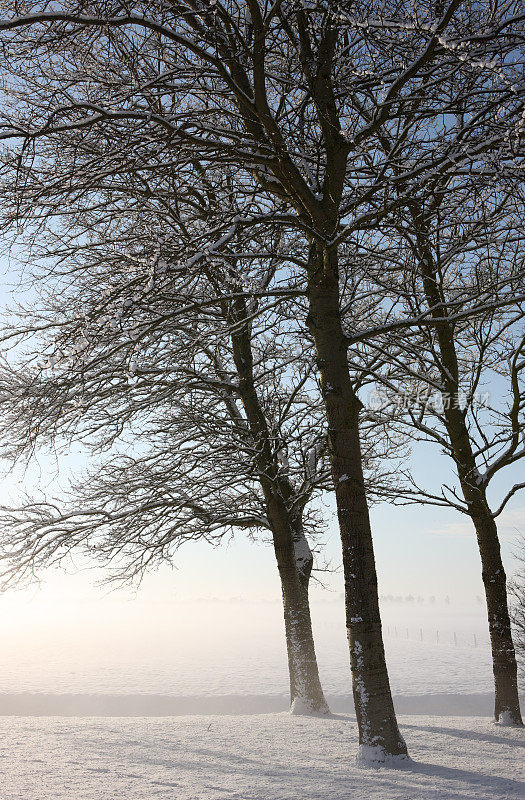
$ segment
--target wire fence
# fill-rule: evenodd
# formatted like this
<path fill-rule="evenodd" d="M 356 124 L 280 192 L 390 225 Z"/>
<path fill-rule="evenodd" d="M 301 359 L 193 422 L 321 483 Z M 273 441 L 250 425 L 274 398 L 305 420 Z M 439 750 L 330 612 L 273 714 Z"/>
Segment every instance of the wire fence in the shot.
<path fill-rule="evenodd" d="M 399 625 L 388 625 L 386 628 L 386 634 L 388 637 L 416 642 L 454 647 L 469 648 L 488 647 L 490 643 L 488 636 L 483 636 L 478 633 L 472 632 L 444 630 L 419 627 L 420 628 L 406 627 Z"/>

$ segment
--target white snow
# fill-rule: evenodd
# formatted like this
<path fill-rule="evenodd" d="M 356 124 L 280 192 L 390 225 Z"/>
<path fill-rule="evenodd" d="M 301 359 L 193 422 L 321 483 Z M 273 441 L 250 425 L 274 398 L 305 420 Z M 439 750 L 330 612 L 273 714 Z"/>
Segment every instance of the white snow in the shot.
<path fill-rule="evenodd" d="M 515 726 L 515 723 L 509 711 L 505 711 L 500 714 L 497 723 L 500 726 L 506 727 L 511 726 Z"/>
<path fill-rule="evenodd" d="M 130 613 L 130 606 L 103 609 L 94 624 L 79 604 L 59 618 L 34 610 L 23 621 L 4 612 L 0 624 L 3 645 L 0 674 L 0 715 L 0 800 L 300 800 L 514 800 L 522 796 L 524 730 L 492 724 L 492 718 L 442 715 L 491 713 L 492 672 L 483 610 L 462 613 L 459 608 L 386 604 L 383 615 L 388 664 L 402 731 L 412 760 L 396 760 L 377 765 L 381 752 L 359 749 L 355 718 L 349 714 L 351 683 L 342 602 L 314 606 L 314 627 L 322 684 L 333 710 L 346 712 L 332 717 L 304 717 L 287 711 L 288 678 L 281 605 L 273 604 L 223 604 L 181 605 L 169 622 L 154 609 L 144 618 Z M 126 714 L 130 716 L 13 716 L 19 714 Z"/>
<path fill-rule="evenodd" d="M 297 716 L 325 716 L 330 712 L 317 711 L 312 708 L 310 704 L 300 697 L 295 697 L 291 705 L 290 710 L 290 714 Z"/>
<path fill-rule="evenodd" d="M 301 718 L 284 713 L 253 716 L 191 716 L 171 718 L 88 718 L 84 719 L 0 717 L 0 795 L 3 800 L 150 800 L 169 797 L 178 800 L 362 800 L 515 800 L 523 797 L 524 762 L 523 755 L 524 735 L 522 730 L 495 727 L 489 720 L 478 718 L 435 718 L 426 716 L 401 718 L 401 727 L 412 759 L 379 765 L 358 766 L 355 759 L 358 749 L 356 722 L 353 717 Z"/>
<path fill-rule="evenodd" d="M 393 766 L 402 766 L 410 761 L 410 757 L 404 754 L 394 755 L 390 754 L 380 745 L 361 744 L 358 749 L 356 763 L 360 766 L 370 766 L 382 764 L 387 764 Z"/>
<path fill-rule="evenodd" d="M 294 551 L 295 559 L 299 569 L 303 567 L 305 563 L 311 559 L 312 553 L 306 537 L 302 531 L 297 533 L 294 539 Z"/>

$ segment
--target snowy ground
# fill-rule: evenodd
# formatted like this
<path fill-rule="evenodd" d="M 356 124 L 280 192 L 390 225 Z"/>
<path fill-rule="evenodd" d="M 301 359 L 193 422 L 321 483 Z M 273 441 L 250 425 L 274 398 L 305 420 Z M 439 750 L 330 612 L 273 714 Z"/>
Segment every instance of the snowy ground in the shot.
<path fill-rule="evenodd" d="M 522 772 L 524 732 L 493 725 L 489 717 L 464 715 L 490 714 L 492 679 L 485 618 L 482 609 L 386 606 L 383 616 L 389 671 L 400 719 L 413 761 L 398 769 L 356 767 L 357 729 L 349 710 L 350 672 L 342 603 L 319 603 L 314 609 L 314 625 L 322 682 L 336 716 L 328 719 L 304 719 L 277 712 L 287 705 L 287 668 L 280 604 L 232 604 L 176 605 L 168 618 L 154 609 L 140 617 L 131 606 L 104 608 L 96 618 L 74 605 L 53 614 L 31 607 L 24 619 L 0 613 L 0 800 L 235 800 L 486 800 L 508 800 L 525 797 Z"/>
<path fill-rule="evenodd" d="M 414 762 L 396 769 L 355 766 L 357 740 L 355 718 L 342 716 L 326 719 L 303 719 L 283 713 L 254 716 L 195 716 L 170 718 L 80 719 L 0 717 L 0 800 L 151 800 L 156 797 L 183 800 L 360 800 L 494 800 L 511 800 L 524 797 L 524 731 L 494 726 L 487 718 L 403 717 L 400 722 Z"/>
<path fill-rule="evenodd" d="M 0 637 L 3 645 L 0 661 L 0 715 L 137 716 L 279 712 L 286 709 L 288 701 L 288 678 L 281 605 L 234 602 L 174 605 L 168 619 L 153 607 L 147 616 L 137 616 L 135 604 L 106 608 L 99 616 L 84 614 L 79 606 L 44 614 L 32 605 L 31 615 L 22 621 L 0 612 Z M 398 713 L 490 716 L 492 704 L 493 678 L 483 608 L 397 606 L 390 604 L 382 610 L 389 673 Z M 333 712 L 352 713 L 349 657 L 344 624 L 343 602 L 314 603 L 314 627 L 321 680 Z"/>

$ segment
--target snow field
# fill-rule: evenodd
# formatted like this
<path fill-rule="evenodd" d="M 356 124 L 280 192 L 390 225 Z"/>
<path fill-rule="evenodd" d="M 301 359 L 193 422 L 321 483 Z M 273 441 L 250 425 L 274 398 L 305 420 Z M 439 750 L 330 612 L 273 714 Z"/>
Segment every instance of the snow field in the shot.
<path fill-rule="evenodd" d="M 253 716 L 195 716 L 168 718 L 0 718 L 1 800 L 152 800 L 157 797 L 178 800 L 373 800 L 512 800 L 524 798 L 523 730 L 500 728 L 485 718 L 412 716 L 400 717 L 401 727 L 413 760 L 393 766 L 357 766 L 357 730 L 354 717 L 302 718 L 285 713 Z"/>
<path fill-rule="evenodd" d="M 142 693 L 182 696 L 225 695 L 288 695 L 288 674 L 281 605 L 268 604 L 177 606 L 169 622 L 152 614 L 146 620 L 135 617 L 132 603 L 113 614 L 93 619 L 77 614 L 60 625 L 60 616 L 27 619 L 23 625 L 8 625 L 8 616 L 0 617 L 3 647 L 0 662 L 0 692 L 127 694 Z M 441 610 L 386 607 L 383 612 L 386 652 L 392 691 L 398 695 L 490 693 L 494 688 L 484 609 L 469 614 L 456 608 Z M 313 605 L 315 642 L 322 684 L 326 695 L 349 695 L 351 684 L 343 601 Z M 464 646 L 476 633 L 479 647 Z M 458 631 L 458 647 L 452 645 L 452 631 Z M 438 645 L 433 634 L 439 628 L 441 637 Z M 424 641 L 418 640 L 420 627 L 424 630 Z M 393 636 L 394 626 L 398 628 L 399 637 Z"/>

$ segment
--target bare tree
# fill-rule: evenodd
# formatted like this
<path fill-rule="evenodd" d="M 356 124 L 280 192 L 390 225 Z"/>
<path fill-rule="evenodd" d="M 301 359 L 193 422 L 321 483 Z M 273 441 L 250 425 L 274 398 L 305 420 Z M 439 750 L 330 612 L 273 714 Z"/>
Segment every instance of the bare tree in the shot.
<path fill-rule="evenodd" d="M 521 116 L 519 80 L 523 21 L 518 2 L 500 6 L 454 0 L 439 9 L 433 2 L 382 5 L 380 14 L 366 1 L 348 8 L 331 2 L 318 6 L 283 2 L 264 7 L 254 0 L 241 4 L 189 0 L 168 7 L 156 2 L 108 10 L 95 2 L 87 7 L 65 2 L 51 9 L 36 2 L 2 20 L 7 91 L 16 99 L 16 111 L 6 107 L 2 138 L 24 143 L 12 156 L 22 181 L 45 173 L 46 164 L 55 176 L 51 183 L 34 181 L 14 217 L 34 202 L 49 210 L 50 197 L 60 204 L 85 201 L 100 180 L 125 181 L 127 169 L 151 175 L 160 164 L 170 165 L 180 185 L 187 179 L 197 151 L 211 169 L 235 168 L 251 184 L 255 179 L 261 201 L 270 200 L 273 223 L 301 235 L 310 255 L 300 284 L 308 299 L 307 322 L 315 347 L 328 427 L 329 451 L 343 547 L 347 619 L 355 701 L 363 753 L 378 759 L 407 753 L 394 714 L 383 649 L 373 548 L 363 474 L 359 426 L 361 406 L 347 356 L 348 341 L 341 317 L 338 249 L 357 229 L 376 224 L 391 208 L 406 206 L 413 198 L 416 184 L 422 188 L 434 177 L 488 162 L 488 154 L 498 149 L 501 163 L 515 158 L 513 144 Z M 264 213 L 255 219 L 228 220 L 216 234 L 217 243 L 230 231 L 264 224 Z M 470 109 L 460 130 L 448 134 L 446 120 L 459 104 Z M 397 161 L 397 147 L 409 138 L 417 143 L 417 160 Z M 89 140 L 96 135 L 107 143 L 105 159 L 89 159 Z M 394 150 L 385 155 L 380 140 L 386 130 L 394 137 Z M 80 156 L 59 167 L 66 147 Z M 494 107 L 502 112 L 494 123 Z"/>
<path fill-rule="evenodd" d="M 90 249 L 84 241 L 84 259 L 68 259 L 62 242 L 61 280 L 55 272 L 55 297 L 38 303 L 36 310 L 23 312 L 24 321 L 11 334 L 34 349 L 16 368 L 7 365 L 1 377 L 2 423 L 13 457 L 25 457 L 41 444 L 65 446 L 80 439 L 93 452 L 110 448 L 111 456 L 70 486 L 70 503 L 28 501 L 16 511 L 4 509 L 6 581 L 22 579 L 44 565 L 57 562 L 79 547 L 114 566 L 114 579 L 140 578 L 145 570 L 170 557 L 179 545 L 199 537 L 218 543 L 230 530 L 268 531 L 272 538 L 282 586 L 292 709 L 293 713 L 329 713 L 318 672 L 307 594 L 314 559 L 304 528 L 319 537 L 320 516 L 305 509 L 315 493 L 327 486 L 325 434 L 319 419 L 319 393 L 304 394 L 313 366 L 289 340 L 285 353 L 280 341 L 279 320 L 257 312 L 258 297 L 246 300 L 230 260 L 215 264 L 213 287 L 205 275 L 195 276 L 192 295 L 170 294 L 170 277 L 159 257 L 154 231 L 135 216 L 125 232 L 127 253 L 114 246 L 120 220 Z M 173 259 L 175 247 L 163 243 L 163 259 Z M 267 279 L 262 268 L 252 275 L 263 287 Z M 266 331 L 271 324 L 275 335 L 268 342 Z"/>
<path fill-rule="evenodd" d="M 76 218 L 73 239 L 55 223 L 45 237 L 42 229 L 32 259 L 52 257 L 54 285 L 52 298 L 42 297 L 33 309 L 20 309 L 18 322 L 3 336 L 32 347 L 15 368 L 7 365 L 0 377 L 2 425 L 14 459 L 31 455 L 34 447 L 80 441 L 92 451 L 111 448 L 112 455 L 69 487 L 70 502 L 28 500 L 18 509 L 3 509 L 5 581 L 20 579 L 80 548 L 114 566 L 113 579 L 137 578 L 185 542 L 201 537 L 217 543 L 230 530 L 263 530 L 271 534 L 282 586 L 293 713 L 326 713 L 328 709 L 319 681 L 308 599 L 313 557 L 305 531 L 317 539 L 322 526 L 320 516 L 307 508 L 313 497 L 329 485 L 320 397 L 312 372 L 311 346 L 292 324 L 296 302 L 293 289 L 280 289 L 276 308 L 264 291 L 281 262 L 278 234 L 267 258 L 261 260 L 266 243 L 249 241 L 242 246 L 252 269 L 239 271 L 228 246 L 196 261 L 195 270 L 185 269 L 185 287 L 178 287 L 176 263 L 188 259 L 203 220 L 209 225 L 217 214 L 218 197 L 229 203 L 220 180 L 212 186 L 201 174 L 201 188 L 182 226 L 148 206 L 130 182 L 111 210 L 106 196 L 105 223 L 95 232 L 91 213 Z M 375 425 L 365 457 L 375 492 L 381 479 L 376 465 L 385 458 Z M 35 284 L 47 291 L 51 275 L 47 263 L 33 271 Z"/>
<path fill-rule="evenodd" d="M 444 486 L 440 492 L 423 487 L 413 478 L 410 496 L 417 500 L 452 507 L 469 516 L 477 534 L 486 596 L 495 682 L 495 717 L 502 722 L 521 724 L 516 665 L 507 601 L 506 578 L 501 556 L 496 519 L 511 498 L 525 486 L 521 481 L 510 487 L 492 509 L 488 494 L 495 477 L 525 457 L 523 436 L 525 345 L 522 322 L 525 317 L 525 273 L 521 255 L 524 240 L 522 192 L 514 180 L 500 174 L 485 181 L 463 177 L 455 186 L 435 184 L 389 226 L 384 222 L 383 235 L 374 237 L 376 278 L 381 285 L 383 305 L 370 347 L 389 364 L 382 374 L 386 393 L 377 405 L 384 412 L 388 409 L 412 439 L 435 443 L 453 462 L 459 481 L 458 489 Z M 367 338 L 364 329 L 353 341 Z M 367 259 L 371 242 L 363 249 Z"/>

